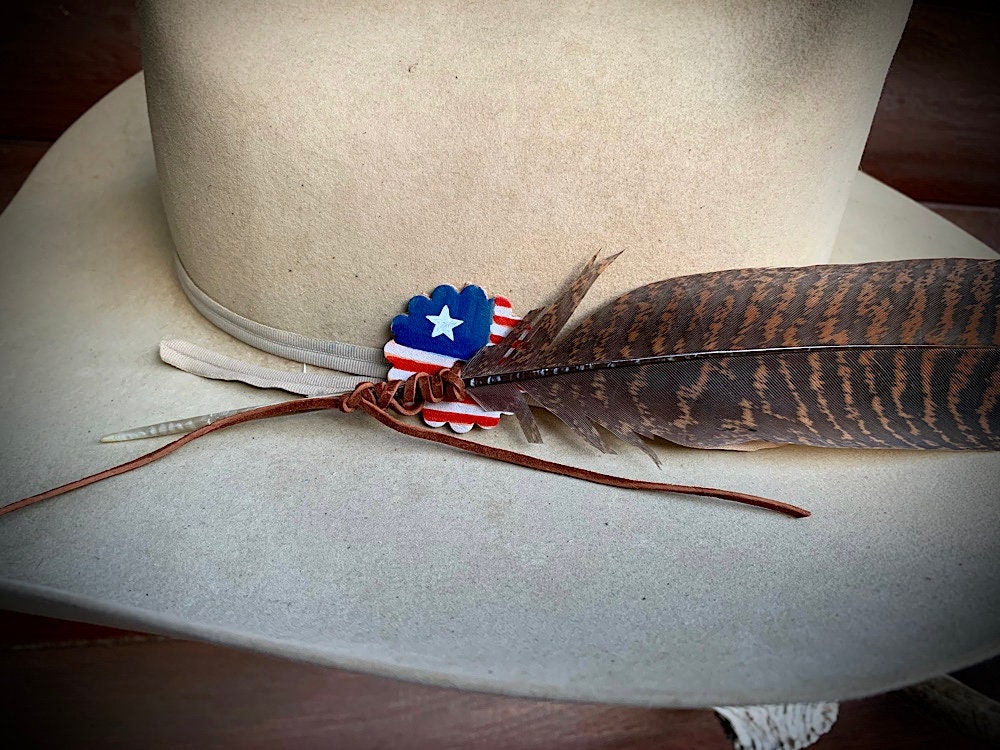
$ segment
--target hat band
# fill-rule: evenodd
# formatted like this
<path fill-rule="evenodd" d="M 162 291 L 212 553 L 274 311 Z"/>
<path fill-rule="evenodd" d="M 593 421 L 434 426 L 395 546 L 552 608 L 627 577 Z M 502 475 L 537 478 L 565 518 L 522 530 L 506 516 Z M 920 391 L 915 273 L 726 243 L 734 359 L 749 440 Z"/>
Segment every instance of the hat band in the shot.
<path fill-rule="evenodd" d="M 176 271 L 182 289 L 194 307 L 207 319 L 217 327 L 252 347 L 286 359 L 377 380 L 385 380 L 389 371 L 382 349 L 328 340 L 311 338 L 263 324 L 245 317 L 229 309 L 213 299 L 190 278 L 179 257 L 175 256 Z"/>
<path fill-rule="evenodd" d="M 238 360 L 179 339 L 169 338 L 160 342 L 160 357 L 163 362 L 184 371 L 204 378 L 242 382 L 258 388 L 270 389 L 275 388 L 305 396 L 316 396 L 341 393 L 352 391 L 361 383 L 373 380 L 364 376 L 336 373 L 327 371 L 305 372 L 288 371 L 268 368 Z"/>

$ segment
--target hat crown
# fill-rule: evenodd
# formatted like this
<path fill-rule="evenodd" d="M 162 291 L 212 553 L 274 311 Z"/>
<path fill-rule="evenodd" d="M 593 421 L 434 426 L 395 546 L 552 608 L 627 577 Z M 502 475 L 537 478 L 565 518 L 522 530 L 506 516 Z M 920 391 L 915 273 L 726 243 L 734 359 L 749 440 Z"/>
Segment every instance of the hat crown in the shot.
<path fill-rule="evenodd" d="M 638 284 L 678 274 L 745 266 L 803 264 L 827 261 L 889 62 L 904 23 L 909 2 L 838 3 L 657 3 L 509 2 L 504 4 L 287 2 L 278 5 L 182 0 L 142 8 L 146 79 L 162 194 L 178 255 L 194 283 L 211 298 L 248 319 L 306 336 L 376 346 L 386 340 L 389 322 L 413 293 L 428 293 L 441 283 L 477 283 L 489 293 L 509 296 L 521 311 L 542 302 L 596 249 L 629 250 L 588 301 L 591 305 Z"/>

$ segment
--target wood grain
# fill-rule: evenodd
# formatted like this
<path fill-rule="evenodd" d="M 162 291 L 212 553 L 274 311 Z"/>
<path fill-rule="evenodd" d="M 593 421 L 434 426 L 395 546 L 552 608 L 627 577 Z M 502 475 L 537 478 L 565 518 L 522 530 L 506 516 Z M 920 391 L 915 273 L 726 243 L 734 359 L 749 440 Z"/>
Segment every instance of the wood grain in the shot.
<path fill-rule="evenodd" d="M 6 610 L 0 610 L 0 652 L 30 649 L 69 648 L 80 645 L 108 644 L 120 641 L 135 641 L 139 639 L 164 640 L 162 637 L 86 623 L 37 616 Z"/>
<path fill-rule="evenodd" d="M 0 103 L 0 139 L 53 141 L 93 104 L 121 82 L 141 69 L 135 0 L 104 0 L 99 2 L 83 0 L 9 0 L 0 4 Z"/>
<path fill-rule="evenodd" d="M 917 200 L 988 206 L 1000 206 L 1000 44 L 1000 5 L 968 2 L 935 3 L 919 2 L 915 4 L 887 78 L 862 162 L 862 169 Z"/>
<path fill-rule="evenodd" d="M 364 748 L 518 748 L 646 750 L 729 749 L 720 726 L 712 711 L 649 709 L 526 700 L 434 688 L 296 663 L 205 644 L 168 640 L 155 642 L 66 648 L 18 649 L 0 652 L 0 690 L 5 698 L 4 737 L 17 738 L 16 747 L 135 748 Z M 983 745 L 917 710 L 897 693 L 842 705 L 839 722 L 816 746 L 820 750 L 855 748 L 972 749 Z"/>
<path fill-rule="evenodd" d="M 925 203 L 926 206 L 981 241 L 994 250 L 1000 252 L 1000 208 L 979 206 L 969 206 L 935 203 Z"/>

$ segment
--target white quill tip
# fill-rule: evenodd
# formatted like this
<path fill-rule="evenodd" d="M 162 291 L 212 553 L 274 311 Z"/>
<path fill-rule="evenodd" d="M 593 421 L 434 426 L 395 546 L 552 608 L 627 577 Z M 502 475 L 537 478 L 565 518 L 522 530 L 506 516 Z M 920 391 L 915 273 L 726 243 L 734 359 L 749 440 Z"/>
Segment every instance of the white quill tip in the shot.
<path fill-rule="evenodd" d="M 250 410 L 258 407 L 245 407 L 182 419 L 163 422 L 135 428 L 106 435 L 100 438 L 100 442 L 105 443 L 120 442 L 171 435 L 185 434 L 201 427 L 211 424 L 219 419 Z"/>

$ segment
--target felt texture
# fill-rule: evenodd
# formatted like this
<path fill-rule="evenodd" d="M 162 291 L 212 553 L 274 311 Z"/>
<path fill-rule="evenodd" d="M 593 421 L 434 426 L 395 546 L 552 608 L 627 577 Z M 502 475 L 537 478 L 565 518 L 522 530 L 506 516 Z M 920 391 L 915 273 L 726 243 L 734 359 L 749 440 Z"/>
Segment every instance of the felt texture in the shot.
<path fill-rule="evenodd" d="M 480 2 L 286 2 L 275 4 L 174 0 L 142 4 L 144 60 L 163 199 L 177 250 L 194 281 L 218 302 L 248 318 L 303 335 L 374 346 L 384 343 L 384 304 L 439 285 L 476 283 L 526 309 L 539 305 L 597 249 L 629 250 L 587 299 L 580 312 L 652 279 L 725 268 L 824 262 L 829 256 L 890 60 L 910 3 L 778 0 L 770 2 Z"/>
<path fill-rule="evenodd" d="M 555 460 L 642 479 L 724 486 L 806 505 L 815 515 L 802 521 L 715 501 L 614 490 L 479 459 L 393 434 L 359 414 L 315 414 L 246 425 L 211 436 L 156 464 L 0 519 L 0 605 L 199 638 L 288 657 L 421 681 L 532 696 L 680 706 L 835 700 L 886 690 L 970 664 L 1000 651 L 999 455 L 878 452 L 783 448 L 746 455 L 655 446 L 666 468 L 659 472 L 642 452 L 622 446 L 618 456 L 598 456 L 554 421 L 539 414 L 546 444 L 528 447 L 513 423 L 476 438 Z M 243 346 L 206 322 L 187 302 L 172 271 L 172 245 L 158 195 L 141 78 L 125 83 L 73 126 L 50 150 L 0 219 L 0 344 L 3 348 L 5 397 L 0 403 L 0 470 L 4 503 L 135 456 L 161 442 L 101 445 L 96 437 L 123 427 L 285 398 L 285 394 L 196 378 L 158 362 L 157 343 L 170 334 L 267 366 L 297 368 Z M 857 177 L 832 257 L 845 262 L 940 255 L 991 257 L 990 250 L 935 215 L 865 176 Z"/>

